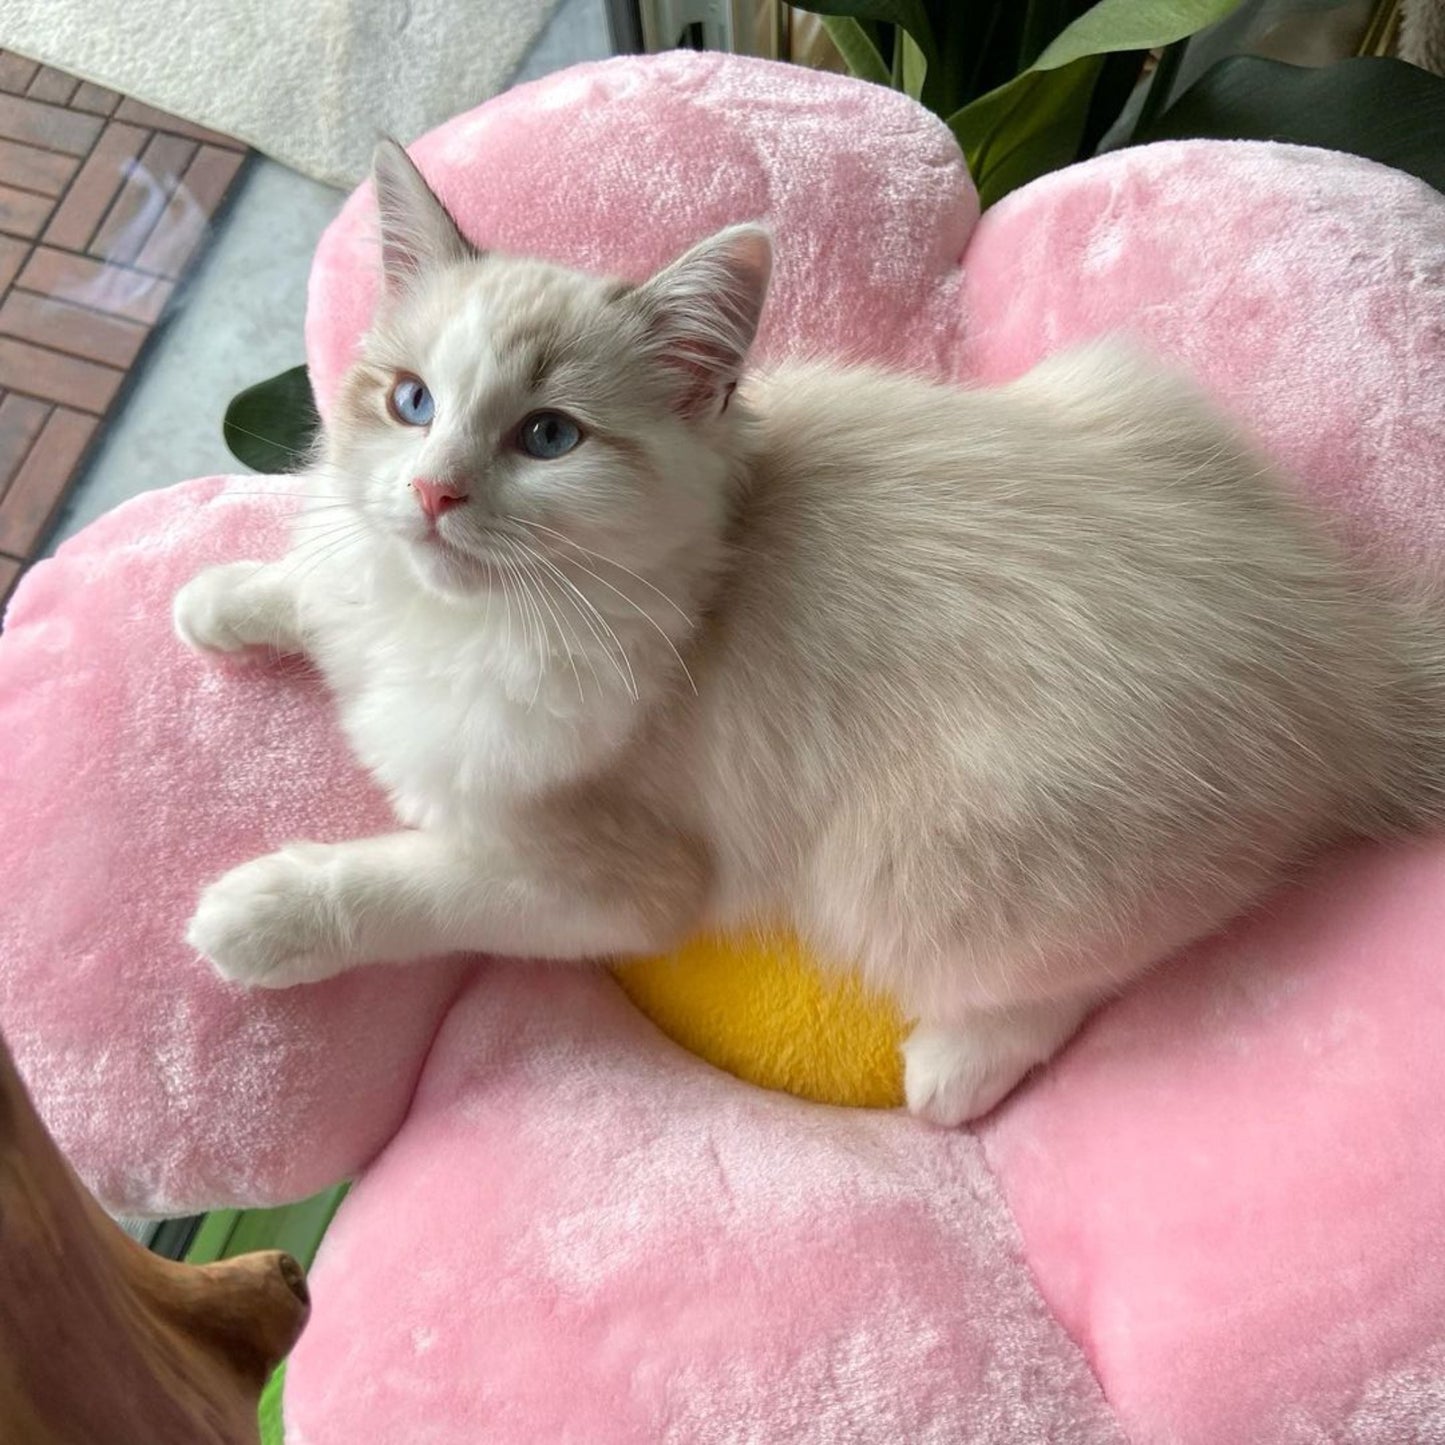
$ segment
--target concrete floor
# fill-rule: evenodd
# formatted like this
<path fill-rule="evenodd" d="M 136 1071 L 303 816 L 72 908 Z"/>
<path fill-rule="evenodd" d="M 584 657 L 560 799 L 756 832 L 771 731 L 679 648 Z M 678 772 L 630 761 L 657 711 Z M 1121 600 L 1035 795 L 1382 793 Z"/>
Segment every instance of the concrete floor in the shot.
<path fill-rule="evenodd" d="M 241 389 L 304 360 L 302 336 L 307 278 L 317 239 L 344 199 L 342 193 L 257 156 L 222 220 L 208 252 L 192 276 L 70 496 L 50 547 L 135 493 L 195 477 L 243 470 L 222 442 L 221 424 L 228 401 Z M 603 0 L 565 0 L 513 79 L 520 83 L 612 52 Z"/>

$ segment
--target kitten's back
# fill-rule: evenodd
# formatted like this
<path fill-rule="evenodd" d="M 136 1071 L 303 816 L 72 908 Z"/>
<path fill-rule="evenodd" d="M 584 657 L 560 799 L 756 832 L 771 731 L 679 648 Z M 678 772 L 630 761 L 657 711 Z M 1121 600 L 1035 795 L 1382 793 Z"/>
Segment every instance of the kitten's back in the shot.
<path fill-rule="evenodd" d="M 704 659 L 702 708 L 716 829 L 738 869 L 763 856 L 772 870 L 828 868 L 854 881 L 886 855 L 890 875 L 878 884 L 902 909 L 977 908 L 991 888 L 998 928 L 1025 917 L 1047 930 L 1095 918 L 1104 929 L 1156 900 L 1218 890 L 1237 905 L 1286 860 L 1351 830 L 1376 831 L 1420 818 L 1437 799 L 1445 693 L 1438 685 L 1445 643 L 1433 619 L 1376 595 L 1265 461 L 1186 380 L 1112 343 L 1066 355 L 1004 389 L 970 392 L 889 375 L 795 366 L 756 380 L 747 394 L 761 427 L 755 482 L 735 539 L 737 566 Z"/>

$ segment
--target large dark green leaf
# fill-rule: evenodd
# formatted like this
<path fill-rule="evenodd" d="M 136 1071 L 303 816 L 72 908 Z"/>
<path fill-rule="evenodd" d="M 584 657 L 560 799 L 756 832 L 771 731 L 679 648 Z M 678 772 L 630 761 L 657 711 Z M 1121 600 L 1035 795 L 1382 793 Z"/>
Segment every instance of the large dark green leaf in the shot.
<path fill-rule="evenodd" d="M 1101 57 L 1088 57 L 1056 71 L 1031 70 L 973 102 L 950 118 L 949 124 L 959 142 L 985 208 L 1035 177 L 1073 162 L 1088 114 L 1093 88 L 1102 65 Z"/>
<path fill-rule="evenodd" d="M 1192 35 L 1238 8 L 1243 0 L 1101 0 L 1071 23 L 1052 41 L 1034 63 L 1033 69 L 1050 69 L 1068 65 L 1084 57 L 1117 51 L 1154 49 Z"/>
<path fill-rule="evenodd" d="M 955 53 L 963 86 L 955 92 L 955 108 L 1004 84 L 1019 72 L 1023 32 L 1027 18 L 1027 6 L 1014 0 L 971 0 L 965 8 L 971 13 L 966 21 L 961 15 L 943 26 L 935 22 L 935 30 L 950 35 L 961 50 Z M 946 108 L 941 112 L 946 115 L 953 112 Z M 946 7 L 950 0 L 940 0 Z"/>
<path fill-rule="evenodd" d="M 1089 119 L 1094 89 L 1106 55 L 1121 51 L 1140 51 L 1171 43 L 1232 11 L 1242 0 L 1099 0 L 1057 35 L 1028 70 L 966 105 L 947 119 L 966 155 L 983 204 L 987 206 L 1024 183 L 1075 160 Z"/>
<path fill-rule="evenodd" d="M 1091 98 L 1087 116 L 1080 137 L 1075 159 L 1084 159 L 1095 154 L 1102 139 L 1120 116 L 1138 84 L 1149 51 L 1121 51 L 1106 56 Z"/>
<path fill-rule="evenodd" d="M 1070 24 L 1091 7 L 1087 0 L 1027 0 L 1022 6 L 1024 15 L 1015 69 L 1020 72 L 1031 67 L 1055 38 Z"/>
<path fill-rule="evenodd" d="M 796 8 L 824 15 L 895 25 L 911 35 L 930 62 L 937 56 L 934 37 L 923 0 L 788 0 Z"/>
<path fill-rule="evenodd" d="M 1319 68 L 1301 68 L 1259 57 L 1227 57 L 1205 73 L 1159 117 L 1135 134 L 1134 141 L 1195 137 L 1268 139 L 1343 151 L 1378 161 L 1419 177 L 1445 193 L 1445 80 L 1400 61 L 1382 58 L 1356 58 Z"/>
<path fill-rule="evenodd" d="M 240 392 L 228 406 L 222 431 L 229 450 L 245 465 L 262 473 L 282 473 L 300 470 L 305 465 L 320 425 L 306 366 L 299 365 Z"/>
<path fill-rule="evenodd" d="M 928 72 L 919 98 L 927 107 L 943 117 L 949 115 L 968 100 L 1012 76 L 1017 71 L 1011 41 L 1015 3 L 996 0 L 923 0 L 934 41 L 934 53 L 928 57 Z M 997 67 L 1001 72 L 995 80 L 990 67 Z"/>
<path fill-rule="evenodd" d="M 823 16 L 822 21 L 825 30 L 855 77 L 885 86 L 890 85 L 890 71 L 880 52 L 858 20 L 844 16 Z"/>

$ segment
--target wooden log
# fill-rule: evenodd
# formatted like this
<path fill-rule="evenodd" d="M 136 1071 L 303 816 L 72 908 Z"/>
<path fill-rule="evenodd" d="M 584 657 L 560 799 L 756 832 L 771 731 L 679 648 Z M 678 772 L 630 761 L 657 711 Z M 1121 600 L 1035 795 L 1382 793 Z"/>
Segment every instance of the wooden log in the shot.
<path fill-rule="evenodd" d="M 304 1274 L 292 1257 L 272 1250 L 198 1267 L 161 1259 L 130 1238 L 91 1198 L 44 1129 L 0 1037 L 0 1440 L 7 1445 L 256 1445 L 258 1397 L 270 1371 L 293 1347 L 310 1311 Z"/>

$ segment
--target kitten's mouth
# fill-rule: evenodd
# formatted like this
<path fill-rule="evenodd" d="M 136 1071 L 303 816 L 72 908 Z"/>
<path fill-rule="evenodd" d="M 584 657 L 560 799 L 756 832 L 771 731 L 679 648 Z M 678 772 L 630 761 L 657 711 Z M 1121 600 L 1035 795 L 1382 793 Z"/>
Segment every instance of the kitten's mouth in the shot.
<path fill-rule="evenodd" d="M 424 551 L 435 551 L 460 560 L 470 560 L 473 554 L 465 550 L 454 541 L 446 536 L 435 521 L 429 521 L 425 532 L 414 543 Z"/>
<path fill-rule="evenodd" d="M 412 540 L 413 552 L 429 580 L 442 582 L 449 590 L 475 591 L 495 584 L 502 571 L 500 560 L 488 552 L 479 552 L 463 548 L 443 535 L 437 527 L 432 526 L 425 535 Z"/>

